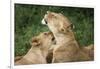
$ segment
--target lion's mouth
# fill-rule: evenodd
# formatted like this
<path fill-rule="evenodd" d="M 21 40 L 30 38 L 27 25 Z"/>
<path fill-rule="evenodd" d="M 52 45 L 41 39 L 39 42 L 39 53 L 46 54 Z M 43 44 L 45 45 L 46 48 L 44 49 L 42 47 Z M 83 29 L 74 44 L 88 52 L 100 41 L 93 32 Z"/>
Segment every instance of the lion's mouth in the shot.
<path fill-rule="evenodd" d="M 43 19 L 42 22 L 42 24 L 48 24 L 47 20 L 45 19 Z"/>
<path fill-rule="evenodd" d="M 44 18 L 45 24 L 48 24 L 47 20 L 45 19 Z"/>

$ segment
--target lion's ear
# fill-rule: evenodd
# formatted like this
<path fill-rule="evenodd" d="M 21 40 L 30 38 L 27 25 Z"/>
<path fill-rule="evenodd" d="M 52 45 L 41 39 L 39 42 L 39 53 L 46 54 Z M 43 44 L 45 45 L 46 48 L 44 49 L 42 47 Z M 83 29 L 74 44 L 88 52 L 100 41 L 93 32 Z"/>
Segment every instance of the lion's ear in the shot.
<path fill-rule="evenodd" d="M 34 46 L 39 46 L 40 44 L 40 40 L 37 38 L 33 37 L 30 42 L 31 45 Z"/>
<path fill-rule="evenodd" d="M 73 29 L 74 28 L 75 28 L 73 24 L 69 24 L 71 25 L 62 25 L 60 29 L 60 31 L 65 33 Z"/>
<path fill-rule="evenodd" d="M 66 28 L 73 29 L 76 27 L 72 24 L 71 24 Z"/>

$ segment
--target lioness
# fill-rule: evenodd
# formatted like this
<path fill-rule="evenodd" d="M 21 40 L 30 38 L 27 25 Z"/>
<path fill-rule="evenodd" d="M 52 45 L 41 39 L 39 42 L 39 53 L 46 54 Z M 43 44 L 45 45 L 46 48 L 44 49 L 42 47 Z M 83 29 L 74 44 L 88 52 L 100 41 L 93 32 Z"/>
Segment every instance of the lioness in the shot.
<path fill-rule="evenodd" d="M 78 44 L 76 40 L 75 41 L 75 37 L 72 29 L 73 25 L 72 24 L 67 17 L 66 17 L 60 13 L 56 13 L 48 11 L 47 10 L 47 15 L 46 13 L 42 21 L 42 24 L 46 24 L 52 32 L 54 36 L 56 41 L 56 45 L 54 45 L 52 46 L 53 50 L 53 58 L 52 62 L 55 63 L 66 62 L 79 61 L 92 60 L 93 58 L 94 57 L 90 57 L 89 54 L 89 53 L 84 52 L 84 49 L 81 49 Z"/>
<path fill-rule="evenodd" d="M 93 44 L 83 47 L 81 47 L 81 50 L 90 56 L 93 61 L 94 57 L 94 45 Z"/>
<path fill-rule="evenodd" d="M 46 61 L 47 53 L 48 55 L 48 50 L 50 47 L 54 42 L 53 40 L 54 40 L 53 34 L 50 32 L 44 32 L 43 34 L 42 32 L 39 36 L 33 37 L 30 43 L 32 46 L 30 50 L 28 52 L 23 58 L 18 61 L 15 62 L 15 65 L 20 65 L 33 64 L 41 64 L 48 63 Z"/>

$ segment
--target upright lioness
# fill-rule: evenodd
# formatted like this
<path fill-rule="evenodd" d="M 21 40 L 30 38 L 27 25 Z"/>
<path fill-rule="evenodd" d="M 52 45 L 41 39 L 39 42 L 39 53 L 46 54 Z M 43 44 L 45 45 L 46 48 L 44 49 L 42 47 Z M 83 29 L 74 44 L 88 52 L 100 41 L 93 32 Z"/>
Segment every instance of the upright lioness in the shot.
<path fill-rule="evenodd" d="M 54 63 L 63 62 L 80 61 L 91 60 L 93 60 L 93 57 L 90 56 L 89 53 L 84 52 L 85 50 L 84 51 L 85 47 L 84 49 L 79 47 L 79 46 L 76 40 L 75 41 L 75 37 L 72 28 L 71 30 L 72 24 L 67 17 L 66 17 L 60 13 L 56 13 L 48 11 L 47 10 L 47 15 L 46 13 L 42 21 L 42 24 L 46 24 L 52 32 L 54 36 L 56 41 L 56 45 L 54 45 L 52 46 L 53 50 L 53 58 L 52 62 Z M 88 51 L 87 47 L 86 50 Z"/>
<path fill-rule="evenodd" d="M 48 50 L 50 47 L 54 42 L 53 40 L 54 38 L 53 34 L 50 32 L 46 32 L 42 33 L 38 36 L 32 38 L 31 42 L 30 42 L 32 46 L 31 48 L 25 56 L 21 59 L 15 62 L 15 65 L 20 65 L 33 64 L 41 64 L 48 63 L 46 61 L 46 57 L 48 53 Z"/>

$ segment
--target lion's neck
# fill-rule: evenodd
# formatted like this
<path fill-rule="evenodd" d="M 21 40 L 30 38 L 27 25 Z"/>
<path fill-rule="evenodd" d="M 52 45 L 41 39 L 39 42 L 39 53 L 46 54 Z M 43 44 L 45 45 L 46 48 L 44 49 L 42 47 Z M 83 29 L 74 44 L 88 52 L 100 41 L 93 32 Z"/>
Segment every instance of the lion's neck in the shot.
<path fill-rule="evenodd" d="M 47 48 L 36 48 L 36 49 L 35 48 L 31 50 L 34 50 L 33 54 L 34 52 L 40 55 L 40 56 L 42 55 L 43 57 L 46 58 L 47 55 L 48 53 L 48 51 Z M 41 54 L 41 55 L 40 54 Z"/>
<path fill-rule="evenodd" d="M 34 60 L 32 61 L 36 60 L 42 62 L 46 62 L 45 58 L 46 59 L 47 52 L 46 52 L 40 50 L 42 49 L 38 48 L 33 47 L 35 48 L 31 48 L 25 56 L 24 58 L 27 58 L 27 60 L 32 60 L 30 61 Z"/>
<path fill-rule="evenodd" d="M 68 34 L 64 34 L 60 33 L 62 34 L 57 33 L 55 34 L 54 34 L 56 41 L 56 42 L 59 46 L 59 44 L 64 44 L 69 42 L 70 41 L 75 40 L 74 35 L 73 33 Z"/>

